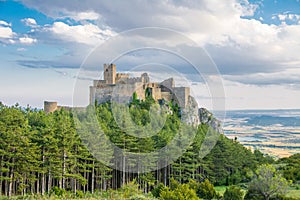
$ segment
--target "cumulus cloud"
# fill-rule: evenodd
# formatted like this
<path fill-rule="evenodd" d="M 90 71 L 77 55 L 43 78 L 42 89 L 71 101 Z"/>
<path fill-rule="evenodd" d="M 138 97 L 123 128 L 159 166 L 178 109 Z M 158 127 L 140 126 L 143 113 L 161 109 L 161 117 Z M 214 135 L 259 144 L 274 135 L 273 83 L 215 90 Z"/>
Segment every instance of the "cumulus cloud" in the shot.
<path fill-rule="evenodd" d="M 254 19 L 246 19 L 242 16 L 253 16 L 261 5 L 251 3 L 246 0 L 241 1 L 231 0 L 220 1 L 216 0 L 182 1 L 145 1 L 133 0 L 130 5 L 124 1 L 105 1 L 91 0 L 88 4 L 80 2 L 62 2 L 58 0 L 52 1 L 50 5 L 47 1 L 37 0 L 24 0 L 23 2 L 28 6 L 36 9 L 51 17 L 59 19 L 63 16 L 71 18 L 77 21 L 93 20 L 93 23 L 87 22 L 74 25 L 63 22 L 56 22 L 51 25 L 44 27 L 43 31 L 50 34 L 53 40 L 58 39 L 56 40 L 93 46 L 96 42 L 103 41 L 116 33 L 121 31 L 139 27 L 152 26 L 170 28 L 183 33 L 198 43 L 198 45 L 205 47 L 220 69 L 222 73 L 233 76 L 237 75 L 248 74 L 254 75 L 258 73 L 276 73 L 289 68 L 294 68 L 299 66 L 300 58 L 298 52 L 300 52 L 300 43 L 299 39 L 300 31 L 300 24 L 288 25 L 284 24 L 276 25 L 270 25 Z M 284 20 L 299 20 L 299 16 L 295 14 L 286 13 L 272 17 Z M 279 82 L 283 80 L 276 79 Z M 82 48 L 80 45 L 78 49 Z"/>
<path fill-rule="evenodd" d="M 14 32 L 13 31 L 10 23 L 4 21 L 0 21 L 0 42 L 1 42 L 5 44 L 20 44 L 29 45 L 37 42 L 37 39 L 32 38 L 25 34 L 26 35 L 20 34 L 18 34 Z M 36 24 L 34 19 L 30 20 L 32 18 L 26 18 L 26 23 L 29 23 L 29 21 L 31 25 Z"/>
<path fill-rule="evenodd" d="M 0 20 L 0 43 L 9 44 L 14 44 L 15 42 L 13 38 L 16 34 L 13 31 L 11 27 L 11 24 L 5 21 Z"/>
<path fill-rule="evenodd" d="M 21 37 L 20 36 L 19 41 L 21 44 L 30 45 L 37 42 L 37 39 L 31 38 L 27 36 L 23 37 Z"/>
<path fill-rule="evenodd" d="M 10 38 L 12 38 L 14 34 L 13 33 L 12 29 L 10 27 L 6 27 L 0 26 L 0 38 L 7 38 L 5 39 Z"/>
<path fill-rule="evenodd" d="M 16 34 L 12 31 L 11 24 L 5 21 L 0 20 L 0 38 L 4 39 L 8 39 L 13 37 Z"/>
<path fill-rule="evenodd" d="M 50 27 L 45 27 L 43 31 L 47 32 L 55 36 L 64 41 L 69 42 L 74 42 L 89 45 L 94 45 L 98 44 L 102 41 L 114 35 L 114 34 L 115 33 L 108 29 L 104 30 L 101 29 L 97 26 L 93 24 L 89 23 L 82 25 L 69 25 L 63 22 L 54 22 L 53 25 L 49 26 Z"/>
<path fill-rule="evenodd" d="M 35 19 L 31 18 L 25 18 L 21 20 L 26 26 L 32 27 L 36 27 L 37 25 L 37 23 Z"/>
<path fill-rule="evenodd" d="M 253 16 L 255 12 L 259 7 L 259 5 L 257 4 L 248 3 L 250 2 L 247 0 L 241 0 L 239 4 L 237 4 L 237 5 L 241 11 L 242 11 L 241 16 Z"/>
<path fill-rule="evenodd" d="M 0 20 L 0 26 L 11 26 L 11 24 L 5 21 Z"/>
<path fill-rule="evenodd" d="M 300 18 L 300 15 L 296 14 L 289 13 L 286 13 L 282 14 L 278 14 L 277 17 L 280 21 L 284 21 L 288 20 L 290 21 L 299 22 Z M 272 19 L 276 18 L 276 16 L 272 16 L 275 17 Z"/>
<path fill-rule="evenodd" d="M 66 17 L 72 18 L 73 19 L 77 21 L 92 20 L 98 20 L 100 18 L 100 14 L 97 13 L 93 11 L 87 11 L 85 12 L 80 12 L 78 13 L 74 12 L 70 12 L 69 15 L 65 16 Z"/>

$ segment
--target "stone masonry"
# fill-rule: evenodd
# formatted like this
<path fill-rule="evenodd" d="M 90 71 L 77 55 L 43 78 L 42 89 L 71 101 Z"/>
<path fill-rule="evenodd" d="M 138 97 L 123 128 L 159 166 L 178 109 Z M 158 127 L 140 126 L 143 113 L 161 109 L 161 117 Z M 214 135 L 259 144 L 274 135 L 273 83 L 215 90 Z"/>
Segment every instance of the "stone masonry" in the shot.
<path fill-rule="evenodd" d="M 116 66 L 115 64 L 104 64 L 104 80 L 94 80 L 92 86 L 90 86 L 90 105 L 96 102 L 100 103 L 104 103 L 110 101 L 115 101 L 125 103 L 131 101 L 133 93 L 135 92 L 140 100 L 144 100 L 146 98 L 146 94 L 151 95 L 154 100 L 157 101 L 162 100 L 169 101 L 173 100 L 182 108 L 186 107 L 188 103 L 190 94 L 190 87 L 175 87 L 175 84 L 173 78 L 168 79 L 160 83 L 154 82 L 150 82 L 150 79 L 147 73 L 143 73 L 140 77 L 129 77 L 129 74 L 123 73 L 117 73 Z"/>

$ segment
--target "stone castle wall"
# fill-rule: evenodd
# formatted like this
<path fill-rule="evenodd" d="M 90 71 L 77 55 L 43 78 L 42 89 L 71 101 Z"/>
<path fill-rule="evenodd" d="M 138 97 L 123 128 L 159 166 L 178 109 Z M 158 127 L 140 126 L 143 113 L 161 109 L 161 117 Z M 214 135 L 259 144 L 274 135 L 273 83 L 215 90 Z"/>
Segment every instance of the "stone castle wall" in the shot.
<path fill-rule="evenodd" d="M 188 103 L 188 99 L 190 95 L 190 88 L 188 87 L 174 87 L 173 90 L 174 95 L 174 99 L 176 99 L 177 100 L 180 107 L 184 108 L 186 107 Z"/>
<path fill-rule="evenodd" d="M 147 73 L 143 73 L 140 77 L 129 77 L 129 74 L 121 73 L 116 73 L 116 65 L 112 64 L 104 64 L 104 80 L 94 80 L 93 84 L 90 88 L 90 104 L 92 104 L 97 100 L 98 103 L 104 103 L 108 101 L 128 102 L 131 101 L 133 93 L 136 92 L 138 98 L 142 100 L 145 99 L 145 93 L 147 89 L 149 91 L 154 100 L 158 101 L 163 99 L 167 101 L 173 100 L 178 103 L 180 107 L 186 107 L 190 93 L 190 88 L 186 87 L 175 87 L 175 83 L 173 78 L 168 79 L 160 83 L 150 82 L 150 79 Z"/>

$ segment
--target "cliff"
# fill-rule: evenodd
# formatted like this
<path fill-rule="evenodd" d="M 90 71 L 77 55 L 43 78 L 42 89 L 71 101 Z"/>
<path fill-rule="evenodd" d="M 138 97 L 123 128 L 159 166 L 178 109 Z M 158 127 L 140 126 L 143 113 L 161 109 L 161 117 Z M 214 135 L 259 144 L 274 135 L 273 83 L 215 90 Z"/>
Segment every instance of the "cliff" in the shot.
<path fill-rule="evenodd" d="M 199 109 L 198 105 L 194 97 L 190 96 L 189 95 L 187 105 L 183 112 L 182 120 L 186 123 L 195 126 L 197 126 L 201 124 L 206 124 L 211 127 L 216 131 L 221 134 L 223 134 L 223 132 L 222 125 L 220 121 L 214 117 L 214 115 L 205 108 L 201 108 Z"/>
<path fill-rule="evenodd" d="M 198 111 L 198 113 L 200 124 L 206 124 L 213 128 L 216 131 L 221 134 L 223 134 L 223 130 L 221 122 L 213 116 L 214 115 L 205 108 L 200 108 Z"/>

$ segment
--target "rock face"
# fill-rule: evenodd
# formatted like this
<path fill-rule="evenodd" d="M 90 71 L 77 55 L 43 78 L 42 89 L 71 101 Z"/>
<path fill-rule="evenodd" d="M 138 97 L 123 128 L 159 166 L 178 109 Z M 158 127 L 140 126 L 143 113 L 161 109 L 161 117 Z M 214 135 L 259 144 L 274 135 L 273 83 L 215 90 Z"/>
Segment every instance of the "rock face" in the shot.
<path fill-rule="evenodd" d="M 223 134 L 223 131 L 222 126 L 220 121 L 214 117 L 212 113 L 210 112 L 205 108 L 200 108 L 198 112 L 198 113 L 200 124 L 206 124 L 213 128 L 216 131 L 221 134 Z"/>
<path fill-rule="evenodd" d="M 184 122 L 190 125 L 197 126 L 201 124 L 206 124 L 213 128 L 215 131 L 222 134 L 223 132 L 222 126 L 220 121 L 213 116 L 213 114 L 206 109 L 204 108 L 198 108 L 198 105 L 194 97 L 190 96 L 188 98 L 188 102 L 186 107 L 182 113 L 183 114 L 182 117 L 183 122 Z"/>
<path fill-rule="evenodd" d="M 190 96 L 188 98 L 188 102 L 186 108 L 183 110 L 182 115 L 182 121 L 190 125 L 196 126 L 200 124 L 198 113 L 198 105 L 194 97 Z"/>

